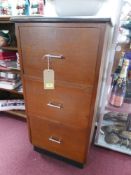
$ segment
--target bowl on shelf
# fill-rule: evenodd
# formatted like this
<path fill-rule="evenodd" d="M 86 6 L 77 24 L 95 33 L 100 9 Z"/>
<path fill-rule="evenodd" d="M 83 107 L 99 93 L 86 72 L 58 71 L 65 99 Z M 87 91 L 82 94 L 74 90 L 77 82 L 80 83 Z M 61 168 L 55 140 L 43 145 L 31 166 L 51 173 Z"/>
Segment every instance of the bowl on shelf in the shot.
<path fill-rule="evenodd" d="M 0 47 L 8 46 L 10 43 L 11 39 L 9 34 L 8 31 L 0 30 Z"/>
<path fill-rule="evenodd" d="M 108 0 L 55 0 L 55 6 L 56 12 L 58 16 L 91 16 L 96 15 L 96 14 L 100 9 L 102 7 L 103 3 L 107 1 Z"/>

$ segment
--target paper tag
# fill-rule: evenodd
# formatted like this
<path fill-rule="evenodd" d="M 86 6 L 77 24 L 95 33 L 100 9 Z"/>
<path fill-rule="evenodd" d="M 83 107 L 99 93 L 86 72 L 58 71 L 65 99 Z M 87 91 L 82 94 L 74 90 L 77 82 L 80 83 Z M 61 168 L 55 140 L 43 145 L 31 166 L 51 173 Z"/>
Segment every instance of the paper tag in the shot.
<path fill-rule="evenodd" d="M 43 72 L 44 85 L 44 89 L 54 89 L 54 70 L 50 69 L 45 69 Z"/>

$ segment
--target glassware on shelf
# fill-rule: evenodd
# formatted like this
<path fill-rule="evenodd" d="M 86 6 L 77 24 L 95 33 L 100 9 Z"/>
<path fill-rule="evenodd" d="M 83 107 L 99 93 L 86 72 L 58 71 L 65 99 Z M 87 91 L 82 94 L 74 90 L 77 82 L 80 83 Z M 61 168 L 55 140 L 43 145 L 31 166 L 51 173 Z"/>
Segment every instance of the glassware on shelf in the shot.
<path fill-rule="evenodd" d="M 39 0 L 38 13 L 38 14 L 43 15 L 44 15 L 44 1 L 43 0 Z"/>
<path fill-rule="evenodd" d="M 10 0 L 1 0 L 0 3 L 0 15 L 12 15 L 12 10 L 11 5 L 9 1 Z"/>
<path fill-rule="evenodd" d="M 18 15 L 29 15 L 29 0 L 17 0 L 16 8 L 17 14 Z"/>
<path fill-rule="evenodd" d="M 44 13 L 44 1 L 42 0 L 30 0 L 30 15 L 43 15 Z"/>
<path fill-rule="evenodd" d="M 114 85 L 113 83 L 113 85 L 110 98 L 109 103 L 114 106 L 117 107 L 121 107 L 123 105 L 124 99 L 126 92 L 126 83 L 127 75 L 128 71 L 129 61 L 128 59 L 124 59 L 124 60 L 120 74 L 118 77 L 118 78 L 115 83 Z"/>
<path fill-rule="evenodd" d="M 0 30 L 0 47 L 8 46 L 9 45 L 11 41 L 11 37 L 8 30 Z"/>
<path fill-rule="evenodd" d="M 38 0 L 30 0 L 30 13 L 31 15 L 38 14 Z"/>
<path fill-rule="evenodd" d="M 118 112 L 106 111 L 105 112 L 103 115 L 101 123 L 100 130 L 97 130 L 95 140 L 95 144 L 99 146 L 100 146 L 116 151 L 121 152 L 126 154 L 131 155 L 131 114 Z"/>
<path fill-rule="evenodd" d="M 116 86 L 116 83 L 121 71 L 124 59 L 124 57 L 125 53 L 123 52 L 122 51 L 122 56 L 121 56 L 117 67 L 115 71 L 112 76 L 112 80 L 111 84 L 112 88 L 115 84 Z"/>
<path fill-rule="evenodd" d="M 131 79 L 128 79 L 127 83 L 127 87 L 124 101 L 126 103 L 131 104 Z"/>
<path fill-rule="evenodd" d="M 125 57 L 130 60 L 130 63 L 128 73 L 128 79 L 131 80 L 131 51 L 127 51 L 126 53 L 125 51 Z"/>

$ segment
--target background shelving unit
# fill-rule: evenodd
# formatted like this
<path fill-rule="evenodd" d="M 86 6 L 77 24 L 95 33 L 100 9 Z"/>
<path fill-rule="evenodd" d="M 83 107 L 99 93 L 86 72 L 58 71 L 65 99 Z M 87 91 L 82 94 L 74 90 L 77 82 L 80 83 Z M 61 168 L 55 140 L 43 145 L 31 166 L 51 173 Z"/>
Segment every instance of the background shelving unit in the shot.
<path fill-rule="evenodd" d="M 21 110 L 9 110 L 11 111 L 6 111 L 6 113 L 12 114 L 23 118 L 27 118 L 26 117 L 25 111 Z"/>
<path fill-rule="evenodd" d="M 127 126 L 129 118 L 128 117 L 130 113 L 131 115 L 131 103 L 126 103 L 125 101 L 121 107 L 115 107 L 109 104 L 110 94 L 111 83 L 110 79 L 110 75 L 109 74 L 107 79 L 110 81 L 106 81 L 109 83 L 109 89 L 106 89 L 106 97 L 107 97 L 103 103 L 103 108 L 99 113 L 99 118 L 97 124 L 97 129 L 95 139 L 95 145 L 110 149 L 116 151 L 126 154 L 131 155 L 131 140 L 130 138 L 131 130 L 127 130 Z M 125 137 L 121 134 L 124 132 L 126 132 L 127 136 Z M 109 115 L 109 118 L 107 119 L 106 120 L 105 116 Z M 118 130 L 121 125 L 123 129 Z M 114 66 L 117 66 L 116 65 L 116 63 L 114 61 Z M 106 127 L 106 130 L 101 129 L 105 127 Z M 115 69 L 113 66 L 112 70 L 116 70 Z M 122 115 L 122 120 L 121 118 Z M 108 141 L 107 139 L 108 137 Z M 131 123 L 130 124 L 131 126 Z"/>
<path fill-rule="evenodd" d="M 115 112 L 126 113 L 131 113 L 131 104 L 127 103 L 125 103 L 121 106 L 123 107 L 118 108 L 114 107 L 109 104 L 105 107 L 106 110 Z"/>
<path fill-rule="evenodd" d="M 125 34 L 124 32 L 122 33 L 122 23 L 121 20 L 123 19 L 127 19 L 124 15 L 124 10 L 125 10 L 124 6 L 122 6 L 121 13 L 119 18 L 119 22 L 118 27 L 116 31 L 116 40 L 114 50 L 113 63 L 110 70 L 107 74 L 105 83 L 106 84 L 103 95 L 101 99 L 101 103 L 98 109 L 97 114 L 98 117 L 97 122 L 97 128 L 95 138 L 95 145 L 110 149 L 111 150 L 120 152 L 126 154 L 131 155 L 131 99 L 129 100 L 126 95 L 126 97 L 122 106 L 120 107 L 115 107 L 111 105 L 109 103 L 111 87 L 111 77 L 112 73 L 114 73 L 118 65 L 119 61 L 120 58 L 123 52 L 131 52 L 131 39 L 130 42 L 126 42 L 129 40 L 124 41 L 122 35 L 123 34 L 124 38 L 125 40 Z M 129 11 L 130 20 L 131 20 L 131 16 Z M 131 78 L 127 77 L 129 78 L 128 80 Z M 131 7 L 131 2 L 130 5 Z"/>
<path fill-rule="evenodd" d="M 17 47 L 13 47 L 9 46 L 11 47 L 0 47 L 4 50 L 15 51 L 17 51 Z"/>
<path fill-rule="evenodd" d="M 9 46 L 4 47 L 0 47 L 1 50 L 6 51 L 16 51 L 16 53 L 18 49 L 17 48 L 17 43 L 15 33 L 15 24 L 10 21 L 10 16 L 1 16 L 0 19 L 0 30 L 9 30 L 9 31 L 11 38 L 11 42 Z M 0 90 L 3 94 L 8 92 L 10 94 L 13 96 L 13 95 L 18 98 L 22 99 L 24 98 L 23 96 L 23 92 L 19 91 L 18 92 L 19 87 L 15 89 L 0 88 Z M 11 114 L 16 115 L 20 117 L 26 118 L 25 110 L 6 110 L 8 111 L 3 111 L 8 113 Z M 0 72 L 8 72 L 12 73 L 21 74 L 20 70 L 16 68 L 5 68 L 1 66 L 0 67 Z"/>

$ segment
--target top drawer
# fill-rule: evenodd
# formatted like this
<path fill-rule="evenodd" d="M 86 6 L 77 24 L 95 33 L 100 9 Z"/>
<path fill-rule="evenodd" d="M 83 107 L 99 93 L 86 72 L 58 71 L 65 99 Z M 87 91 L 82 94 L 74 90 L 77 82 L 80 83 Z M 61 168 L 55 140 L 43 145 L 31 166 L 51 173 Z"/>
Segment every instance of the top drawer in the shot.
<path fill-rule="evenodd" d="M 59 55 L 63 55 L 64 59 L 52 59 L 50 62 L 50 66 L 55 72 L 55 79 L 61 81 L 66 81 L 70 82 L 83 84 L 88 85 L 93 85 L 95 76 L 96 66 L 98 62 L 98 51 L 100 36 L 100 29 L 96 27 L 70 27 L 64 25 L 64 27 L 58 26 L 53 27 L 46 25 L 47 26 L 37 25 L 33 24 L 33 26 L 29 26 L 27 25 L 19 27 L 19 33 L 21 41 L 21 46 L 20 44 L 22 57 L 23 73 L 29 76 L 37 77 L 42 80 L 43 70 L 47 68 L 47 59 L 43 57 L 47 54 Z"/>

